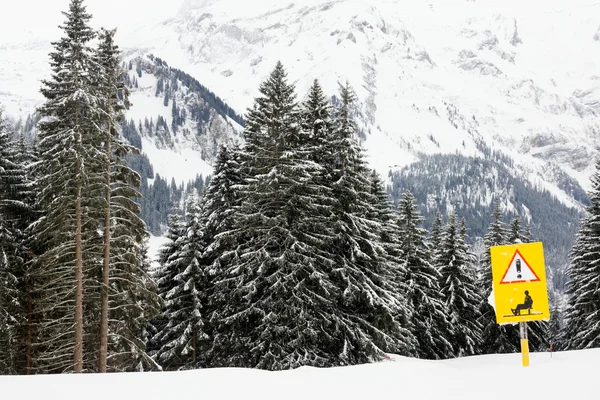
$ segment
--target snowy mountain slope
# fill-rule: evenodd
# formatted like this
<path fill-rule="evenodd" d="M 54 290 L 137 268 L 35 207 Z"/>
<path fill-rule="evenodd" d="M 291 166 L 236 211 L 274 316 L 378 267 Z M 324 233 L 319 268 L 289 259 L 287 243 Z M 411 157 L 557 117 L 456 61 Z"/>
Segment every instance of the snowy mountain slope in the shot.
<path fill-rule="evenodd" d="M 482 156 L 480 144 L 509 154 L 515 161 L 514 175 L 554 194 L 566 204 L 579 206 L 560 186 L 561 169 L 587 188 L 598 147 L 600 91 L 599 23 L 595 17 L 600 5 L 586 0 L 517 1 L 417 0 L 364 2 L 355 0 L 244 1 L 240 0 L 186 0 L 175 17 L 143 26 L 127 25 L 117 39 L 130 57 L 152 53 L 194 76 L 241 114 L 251 104 L 260 84 L 279 59 L 283 61 L 301 99 L 314 78 L 319 78 L 328 94 L 337 93 L 337 82 L 348 79 L 358 93 L 360 121 L 371 164 L 383 174 L 418 160 L 420 155 L 440 152 Z M 40 103 L 39 80 L 48 77 L 47 54 L 51 46 L 37 35 L 0 39 L 0 100 L 11 116 L 23 116 Z M 136 106 L 131 111 L 132 119 L 155 118 L 159 107 L 168 120 L 169 110 L 150 97 L 152 82 L 148 82 L 146 94 L 134 93 Z M 171 156 L 157 147 L 150 161 L 157 164 Z M 184 173 L 196 166 L 176 164 L 171 170 Z M 166 166 L 157 168 L 162 175 L 173 176 Z M 179 154 L 186 148 L 190 141 L 180 141 Z M 197 166 L 202 171 L 209 167 Z"/>
<path fill-rule="evenodd" d="M 319 78 L 328 93 L 335 93 L 338 81 L 350 80 L 359 95 L 364 130 L 369 133 L 365 144 L 372 163 L 380 172 L 412 162 L 419 153 L 450 152 L 477 155 L 476 141 L 469 126 L 455 126 L 452 119 L 457 115 L 477 128 L 480 138 L 493 148 L 500 148 L 515 158 L 520 166 L 522 178 L 540 182 L 558 193 L 555 183 L 545 172 L 556 164 L 588 188 L 593 158 L 597 155 L 600 105 L 600 42 L 595 39 L 599 22 L 592 16 L 600 10 L 599 4 L 581 0 L 567 2 L 559 1 L 502 2 L 457 0 L 407 1 L 306 0 L 291 2 L 265 0 L 249 3 L 233 0 L 187 0 L 176 17 L 128 39 L 127 45 L 163 56 L 195 76 L 200 76 L 235 109 L 242 111 L 251 104 L 259 83 L 270 71 L 277 60 L 282 60 L 302 97 L 313 78 Z"/>
<path fill-rule="evenodd" d="M 126 112 L 126 118 L 132 122 L 141 138 L 141 151 L 147 155 L 154 167 L 154 171 L 169 182 L 173 179 L 178 182 L 192 181 L 197 175 L 209 176 L 212 172 L 212 163 L 217 153 L 219 144 L 232 144 L 240 141 L 240 135 L 243 128 L 223 110 L 215 110 L 217 106 L 210 93 L 206 93 L 194 86 L 195 81 L 189 82 L 186 75 L 178 76 L 162 60 L 151 57 L 137 57 L 129 60 L 128 81 L 130 85 L 130 100 L 133 106 Z M 165 124 L 159 125 L 159 119 L 163 120 Z M 234 116 L 239 122 L 239 117 Z"/>
<path fill-rule="evenodd" d="M 294 370 L 274 372 L 258 370 L 229 368 L 174 372 L 107 374 L 12 376 L 0 377 L 0 383 L 6 398 L 62 400 L 80 399 L 84 395 L 87 400 L 136 398 L 159 399 L 197 398 L 200 392 L 204 397 L 224 400 L 235 399 L 259 400 L 283 399 L 295 400 L 370 399 L 471 400 L 499 400 L 518 396 L 527 399 L 597 399 L 596 366 L 600 351 L 595 349 L 573 352 L 531 353 L 529 368 L 521 367 L 521 354 L 510 354 L 470 357 L 441 361 L 430 361 L 391 356 L 394 361 L 357 366 L 325 369 L 305 367 Z"/>

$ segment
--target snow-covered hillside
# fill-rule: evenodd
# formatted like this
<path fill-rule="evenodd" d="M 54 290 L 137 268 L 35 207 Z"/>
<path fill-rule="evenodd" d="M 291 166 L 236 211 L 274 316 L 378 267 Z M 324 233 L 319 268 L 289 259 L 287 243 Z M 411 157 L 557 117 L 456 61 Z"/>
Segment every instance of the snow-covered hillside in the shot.
<path fill-rule="evenodd" d="M 566 1 L 476 1 L 458 0 L 404 1 L 306 0 L 291 2 L 264 0 L 249 3 L 235 0 L 186 0 L 176 17 L 126 42 L 128 46 L 159 54 L 194 75 L 199 76 L 236 109 L 242 111 L 251 104 L 259 83 L 270 71 L 277 60 L 282 60 L 302 97 L 313 78 L 320 78 L 328 93 L 335 94 L 337 82 L 348 79 L 358 92 L 371 163 L 381 172 L 410 163 L 419 152 L 459 152 L 469 155 L 478 154 L 475 144 L 481 137 L 491 148 L 501 148 L 516 158 L 522 177 L 533 182 L 552 182 L 552 177 L 545 173 L 549 164 L 557 164 L 586 187 L 598 146 L 600 99 L 600 41 L 595 40 L 600 24 L 595 16 L 600 10 L 600 5 L 584 0 Z M 466 121 L 465 125 L 455 123 L 456 118 Z"/>
<path fill-rule="evenodd" d="M 178 183 L 191 181 L 198 175 L 209 176 L 212 172 L 212 162 L 216 156 L 219 144 L 226 145 L 239 142 L 243 128 L 223 111 L 215 109 L 216 104 L 212 104 L 206 93 L 193 85 L 198 83 L 185 76 L 178 76 L 161 60 L 152 57 L 144 56 L 126 60 L 130 68 L 128 72 L 128 81 L 130 85 L 130 101 L 132 105 L 126 114 L 127 119 L 133 122 L 141 138 L 140 147 L 153 164 L 154 171 L 169 182 L 173 179 Z M 158 118 L 164 120 L 164 126 L 158 126 Z M 186 78 L 186 82 L 181 81 Z"/>
<path fill-rule="evenodd" d="M 215 369 L 183 372 L 38 376 L 28 377 L 0 377 L 3 399 L 28 399 L 67 400 L 84 398 L 88 400 L 136 398 L 154 400 L 194 398 L 259 400 L 284 399 L 290 400 L 377 399 L 460 400 L 488 400 L 513 398 L 534 399 L 594 399 L 598 397 L 595 377 L 600 349 L 574 352 L 554 353 L 539 353 L 531 354 L 531 365 L 525 369 L 521 365 L 520 354 L 479 356 L 442 361 L 431 361 L 394 357 L 395 361 L 352 367 L 322 369 L 305 367 L 290 371 L 272 372 L 244 369 Z"/>
<path fill-rule="evenodd" d="M 131 26 L 119 32 L 117 40 L 130 56 L 152 53 L 193 76 L 242 114 L 257 95 L 258 85 L 281 59 L 302 98 L 314 78 L 319 78 L 327 92 L 334 95 L 339 81 L 349 80 L 359 94 L 361 123 L 371 164 L 385 175 L 389 169 L 404 166 L 416 160 L 420 154 L 442 152 L 481 156 L 477 143 L 506 152 L 516 160 L 515 175 L 557 195 L 567 206 L 575 203 L 559 187 L 555 172 L 559 167 L 587 188 L 599 146 L 600 78 L 600 23 L 596 17 L 600 4 L 585 0 L 518 1 L 466 0 L 380 0 L 369 2 L 354 0 L 308 0 L 286 1 L 264 0 L 185 0 L 176 16 L 165 15 L 165 22 Z M 48 76 L 47 57 L 49 42 L 42 39 L 28 41 L 25 34 L 14 40 L 4 36 L 0 41 L 0 101 L 14 117 L 31 111 L 40 98 L 38 80 Z M 164 155 L 159 153 L 150 160 L 157 165 Z M 134 113 L 147 113 L 142 101 Z"/>

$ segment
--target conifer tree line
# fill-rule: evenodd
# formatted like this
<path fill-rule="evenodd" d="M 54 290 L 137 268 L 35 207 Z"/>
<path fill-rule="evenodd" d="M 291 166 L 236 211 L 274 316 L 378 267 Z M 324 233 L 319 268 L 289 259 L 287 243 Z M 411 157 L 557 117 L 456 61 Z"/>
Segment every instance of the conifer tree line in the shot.
<path fill-rule="evenodd" d="M 430 233 L 425 228 L 414 197 L 408 190 L 393 209 L 381 178 L 367 166 L 362 149 L 355 139 L 356 125 L 352 118 L 355 96 L 348 82 L 341 86 L 334 106 L 315 79 L 304 101 L 299 101 L 281 62 L 260 86 L 259 95 L 247 114 L 243 146 L 221 147 L 209 185 L 187 198 L 184 211 L 175 209 L 169 218 L 167 242 L 159 253 L 159 267 L 150 277 L 146 246 L 147 228 L 139 216 L 140 176 L 131 169 L 126 159 L 137 150 L 123 139 L 120 126 L 127 103 L 127 90 L 113 31 L 92 31 L 83 0 L 71 0 L 61 38 L 50 55 L 52 74 L 43 84 L 44 105 L 40 108 L 39 137 L 33 149 L 11 134 L 0 117 L 0 374 L 15 374 L 195 369 L 211 367 L 243 367 L 279 370 L 308 365 L 322 367 L 350 365 L 382 360 L 388 352 L 427 360 L 520 351 L 516 327 L 497 325 L 488 298 L 492 289 L 489 247 L 532 240 L 517 215 L 508 225 L 503 220 L 501 202 L 497 202 L 480 259 L 468 244 L 466 223 L 452 211 L 444 218 L 438 214 Z M 583 221 L 569 270 L 570 286 L 566 328 L 541 322 L 530 325 L 530 347 L 543 352 L 550 338 L 557 338 L 565 349 L 597 346 L 598 275 L 595 245 L 596 215 L 600 214 L 600 179 L 596 173 L 588 218 Z"/>
<path fill-rule="evenodd" d="M 147 232 L 145 224 L 139 217 L 139 205 L 134 201 L 139 195 L 140 177 L 127 164 L 124 158 L 136 150 L 121 139 L 120 123 L 123 119 L 128 94 L 122 82 L 124 73 L 121 69 L 120 52 L 114 41 L 115 31 L 101 30 L 95 33 L 89 26 L 90 19 L 82 0 L 72 0 L 62 25 L 63 37 L 53 43 L 54 50 L 50 55 L 51 77 L 43 82 L 41 90 L 46 102 L 37 110 L 41 116 L 36 146 L 32 149 L 13 139 L 3 126 L 0 131 L 0 274 L 0 373 L 17 374 L 140 370 L 157 367 L 145 350 L 145 336 L 148 324 L 161 307 L 154 282 L 149 278 L 145 243 Z"/>
<path fill-rule="evenodd" d="M 485 242 L 487 258 L 478 259 L 468 244 L 465 222 L 451 212 L 445 220 L 439 214 L 431 233 L 421 226 L 423 220 L 411 192 L 406 192 L 395 210 L 391 205 L 382 179 L 367 167 L 361 147 L 354 139 L 356 127 L 351 117 L 354 95 L 348 84 L 340 85 L 339 104 L 333 106 L 315 80 L 304 101 L 297 101 L 294 86 L 288 83 L 284 67 L 280 62 L 260 88 L 260 94 L 246 116 L 245 145 L 231 148 L 221 147 L 210 184 L 202 196 L 190 196 L 184 210 L 175 210 L 169 218 L 168 241 L 161 250 L 156 278 L 159 295 L 165 304 L 160 315 L 151 324 L 147 350 L 166 371 L 212 367 L 245 367 L 278 370 L 307 365 L 323 367 L 348 365 L 379 360 L 389 353 L 429 359 L 442 359 L 479 354 L 519 351 L 519 339 L 513 327 L 498 326 L 488 299 L 492 287 L 489 246 L 528 241 L 530 235 L 517 216 L 506 229 L 499 202 Z M 548 324 L 534 324 L 530 334 L 533 351 L 547 348 Z"/>

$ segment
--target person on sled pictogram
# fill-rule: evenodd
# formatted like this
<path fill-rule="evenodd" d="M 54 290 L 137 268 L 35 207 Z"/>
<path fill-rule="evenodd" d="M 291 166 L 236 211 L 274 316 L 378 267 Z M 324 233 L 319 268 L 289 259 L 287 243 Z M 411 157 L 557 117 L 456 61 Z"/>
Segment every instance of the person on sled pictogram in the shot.
<path fill-rule="evenodd" d="M 521 315 L 521 310 L 528 310 L 530 314 L 533 303 L 533 298 L 529 295 L 529 291 L 525 289 L 525 299 L 523 304 L 518 304 L 516 308 L 517 309 L 511 309 L 512 313 L 515 315 Z"/>

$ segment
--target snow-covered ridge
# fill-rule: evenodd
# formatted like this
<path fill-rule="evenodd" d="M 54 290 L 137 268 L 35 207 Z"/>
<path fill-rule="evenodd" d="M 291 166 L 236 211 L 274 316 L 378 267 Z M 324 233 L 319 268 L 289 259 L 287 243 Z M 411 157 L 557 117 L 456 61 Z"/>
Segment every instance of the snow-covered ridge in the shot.
<path fill-rule="evenodd" d="M 370 163 L 384 175 L 392 168 L 402 167 L 416 160 L 421 153 L 452 152 L 478 156 L 477 142 L 483 140 L 488 148 L 502 150 L 517 162 L 516 168 L 522 178 L 554 192 L 567 204 L 573 203 L 557 185 L 550 171 L 563 170 L 587 188 L 599 144 L 600 82 L 600 65 L 597 15 L 600 5 L 586 0 L 558 1 L 432 0 L 375 1 L 339 0 L 254 1 L 236 0 L 185 0 L 174 18 L 136 30 L 119 31 L 118 41 L 129 55 L 155 54 L 195 77 L 241 114 L 251 105 L 259 86 L 280 59 L 284 64 L 301 100 L 314 78 L 319 78 L 327 94 L 336 94 L 338 82 L 349 80 L 358 93 L 361 124 Z M 0 47 L 0 100 L 11 115 L 24 115 L 39 102 L 39 80 L 47 76 L 47 49 L 41 51 L 39 46 Z M 154 107 L 137 98 L 137 117 L 155 117 Z"/>
<path fill-rule="evenodd" d="M 131 87 L 130 100 L 132 107 L 126 112 L 126 118 L 134 123 L 141 138 L 142 152 L 148 156 L 154 167 L 155 172 L 168 181 L 186 182 L 192 180 L 198 175 L 206 176 L 212 174 L 212 163 L 217 153 L 219 145 L 229 145 L 240 141 L 241 126 L 226 115 L 219 113 L 205 96 L 196 88 L 190 87 L 191 83 L 181 76 L 177 76 L 166 63 L 153 57 L 139 57 L 128 60 L 128 81 Z M 159 118 L 165 123 L 159 125 Z"/>
<path fill-rule="evenodd" d="M 467 119 L 475 118 L 481 135 L 489 147 L 501 149 L 516 159 L 522 170 L 543 171 L 556 164 L 586 187 L 598 145 L 600 93 L 598 42 L 593 38 L 599 28 L 593 13 L 600 10 L 600 5 L 582 0 L 566 3 L 558 1 L 504 2 L 456 0 L 404 1 L 305 0 L 292 2 L 265 0 L 250 3 L 233 0 L 216 1 L 186 0 L 177 15 L 138 41 L 138 46 L 162 55 L 196 76 L 200 76 L 235 109 L 244 110 L 250 105 L 260 83 L 278 60 L 282 60 L 301 98 L 313 79 L 319 77 L 327 93 L 336 93 L 338 81 L 350 80 L 360 99 L 365 133 L 369 133 L 365 144 L 373 165 L 384 175 L 390 167 L 406 165 L 422 152 L 461 152 L 475 156 L 475 143 L 438 113 L 449 105 L 456 108 Z M 440 146 L 432 146 L 431 136 Z"/>

